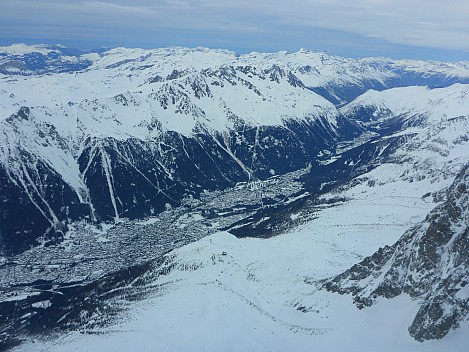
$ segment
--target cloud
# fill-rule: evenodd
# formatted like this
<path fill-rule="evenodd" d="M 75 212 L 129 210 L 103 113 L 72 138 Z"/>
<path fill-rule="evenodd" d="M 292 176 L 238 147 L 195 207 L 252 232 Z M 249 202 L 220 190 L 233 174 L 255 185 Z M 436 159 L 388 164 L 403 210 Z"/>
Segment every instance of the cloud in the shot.
<path fill-rule="evenodd" d="M 300 24 L 305 27 L 328 29 L 363 35 L 373 34 L 393 43 L 414 45 L 417 35 L 420 39 L 420 45 L 430 47 L 465 50 L 469 51 L 469 1 L 451 0 L 451 5 L 446 2 L 431 0 L 399 0 L 389 1 L 385 0 L 361 1 L 336 0 L 331 2 L 322 0 L 294 0 L 293 5 L 289 2 L 281 6 L 268 9 L 282 24 Z"/>
<path fill-rule="evenodd" d="M 132 1 L 112 0 L 103 1 L 55 0 L 0 0 L 2 10 L 0 14 L 0 36 L 5 37 L 14 33 L 24 37 L 35 35 L 35 31 L 48 32 L 58 38 L 64 33 L 76 39 L 90 40 L 94 37 L 114 42 L 124 39 L 150 45 L 155 42 L 155 38 L 167 38 L 168 44 L 185 42 L 197 44 L 216 43 L 241 46 L 266 45 L 269 40 L 272 47 L 287 48 L 293 43 L 313 43 L 313 37 L 321 45 L 320 36 L 329 35 L 342 44 L 352 38 L 382 42 L 391 45 L 403 45 L 442 49 L 469 51 L 469 0 L 452 0 L 446 3 L 439 0 L 278 0 L 197 0 L 136 0 Z"/>
<path fill-rule="evenodd" d="M 150 15 L 156 15 L 156 11 L 152 10 L 151 8 L 131 6 L 126 6 L 118 4 L 106 2 L 96 1 L 89 1 L 80 3 L 85 7 L 92 9 L 94 11 L 104 11 L 109 14 L 110 13 L 134 14 L 146 16 Z"/>

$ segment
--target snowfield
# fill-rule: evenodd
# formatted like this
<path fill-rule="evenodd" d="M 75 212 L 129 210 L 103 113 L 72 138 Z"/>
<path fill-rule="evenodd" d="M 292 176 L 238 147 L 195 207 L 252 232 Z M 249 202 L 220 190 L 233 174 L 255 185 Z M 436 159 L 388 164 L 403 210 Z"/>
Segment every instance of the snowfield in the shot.
<path fill-rule="evenodd" d="M 399 180 L 397 168 L 394 173 L 384 164 L 365 176 L 370 179 L 387 174 L 388 182 L 371 187 L 366 181 L 327 195 L 323 199 L 341 196 L 348 200 L 330 205 L 319 205 L 311 212 L 309 220 L 288 233 L 268 239 L 245 238 L 241 240 L 226 232 L 219 232 L 169 253 L 167 265 L 176 264 L 169 274 L 161 276 L 151 284 L 158 288 L 149 298 L 131 305 L 119 323 L 97 330 L 70 333 L 55 340 L 26 342 L 17 351 L 291 351 L 461 351 L 469 342 L 465 326 L 451 332 L 444 340 L 419 343 L 410 337 L 407 330 L 420 304 L 404 295 L 390 300 L 381 299 L 375 306 L 358 310 L 348 295 L 343 296 L 318 289 L 318 281 L 339 274 L 386 244 L 393 244 L 406 229 L 422 220 L 435 205 L 431 196 L 422 197 L 430 190 L 438 190 L 451 184 L 450 179 L 409 182 Z"/>

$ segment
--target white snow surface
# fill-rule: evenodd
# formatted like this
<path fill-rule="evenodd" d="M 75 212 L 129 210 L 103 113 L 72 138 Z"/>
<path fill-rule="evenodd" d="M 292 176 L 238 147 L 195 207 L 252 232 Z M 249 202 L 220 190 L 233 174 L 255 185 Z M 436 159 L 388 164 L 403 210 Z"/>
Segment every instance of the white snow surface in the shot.
<path fill-rule="evenodd" d="M 233 126 L 235 118 L 239 118 L 254 126 L 278 125 L 287 119 L 313 119 L 322 115 L 334 126 L 337 112 L 334 106 L 325 99 L 306 88 L 292 86 L 288 81 L 288 74 L 294 74 L 307 87 L 354 84 L 360 86 L 365 80 L 376 80 L 382 82 L 395 76 L 387 67 L 391 66 L 417 72 L 435 72 L 451 77 L 469 77 L 469 64 L 464 62 L 452 64 L 420 61 L 373 59 L 356 60 L 338 57 L 321 52 L 302 50 L 297 52 L 257 53 L 238 55 L 230 51 L 213 49 L 172 47 L 153 50 L 116 48 L 100 54 L 86 54 L 79 58 L 94 62 L 91 67 L 78 72 L 29 76 L 0 76 L 0 90 L 16 97 L 11 101 L 4 101 L 0 106 L 0 121 L 10 116 L 14 107 L 23 105 L 42 109 L 44 114 L 54 117 L 53 125 L 57 125 L 60 133 L 71 134 L 79 128 L 85 133 L 123 138 L 132 137 L 145 138 L 150 135 L 147 126 L 156 120 L 162 123 L 162 129 L 176 131 L 189 136 L 197 124 L 201 124 L 212 130 L 223 131 Z M 30 46 L 23 44 L 16 44 L 9 47 L 0 47 L 0 53 L 16 56 L 31 52 L 47 53 L 52 51 L 45 46 Z M 210 90 L 210 94 L 197 95 L 191 88 L 192 84 Z M 278 82 L 271 80 L 268 71 L 278 69 L 282 71 Z M 229 67 L 235 67 L 235 77 L 227 77 L 219 72 Z M 178 71 L 177 78 L 167 79 L 174 69 Z M 170 102 L 165 108 L 159 99 L 166 99 Z M 150 82 L 155 76 L 162 79 Z M 412 94 L 419 94 L 418 88 Z"/>
<path fill-rule="evenodd" d="M 422 220 L 435 205 L 429 197 L 421 198 L 426 192 L 448 186 L 451 180 L 407 182 L 398 178 L 400 170 L 376 169 L 370 177 L 379 177 L 381 173 L 396 177 L 373 187 L 363 182 L 334 193 L 327 197 L 345 196 L 348 200 L 333 206 L 322 205 L 316 210 L 313 219 L 282 235 L 268 239 L 245 238 L 241 240 L 226 232 L 219 232 L 167 254 L 176 267 L 167 275 L 159 277 L 152 285 L 160 288 L 148 298 L 133 304 L 121 322 L 90 334 L 74 332 L 50 341 L 29 341 L 14 351 L 157 351 L 381 351 L 462 351 L 469 342 L 469 336 L 465 333 L 468 326 L 463 326 L 440 341 L 415 342 L 406 331 L 419 307 L 419 302 L 403 296 L 388 300 L 383 299 L 374 306 L 359 311 L 353 304 L 350 296 L 343 296 L 318 289 L 317 281 L 340 273 L 386 244 L 394 243 L 406 229 Z"/>
<path fill-rule="evenodd" d="M 382 91 L 370 90 L 342 108 L 341 112 L 348 115 L 358 108 L 363 107 L 375 109 L 377 116 L 382 115 L 383 118 L 392 117 L 405 114 L 411 117 L 418 115 L 422 115 L 426 118 L 428 123 L 439 123 L 451 118 L 467 115 L 469 111 L 469 85 L 463 84 L 456 84 L 446 88 L 440 88 L 430 89 L 427 87 L 402 87 L 389 89 Z"/>
<path fill-rule="evenodd" d="M 197 123 L 215 131 L 224 131 L 233 126 L 233 117 L 240 118 L 250 125 L 258 126 L 277 125 L 288 119 L 313 119 L 318 116 L 324 116 L 334 125 L 337 112 L 333 104 L 310 90 L 291 86 L 287 81 L 287 77 L 282 77 L 278 83 L 265 78 L 260 71 L 255 75 L 237 72 L 232 82 L 217 76 L 219 70 L 227 66 L 232 56 L 232 64 L 240 64 L 233 53 L 205 49 L 193 50 L 181 48 L 152 50 L 116 48 L 107 52 L 88 69 L 81 72 L 10 78 L 4 75 L 0 81 L 0 90 L 9 96 L 13 95 L 15 99 L 0 106 L 0 121 L 10 116 L 14 107 L 24 105 L 41 109 L 41 118 L 53 123 L 61 134 L 67 135 L 79 130 L 97 136 L 105 135 L 120 138 L 136 137 L 145 138 L 149 136 L 147 126 L 155 119 L 161 123 L 163 129 L 190 135 Z M 159 82 L 147 83 L 152 77 L 169 75 L 174 70 L 180 70 L 180 77 Z M 211 90 L 209 94 L 198 96 L 191 88 L 191 84 Z M 210 69 L 214 76 L 201 75 L 201 69 Z M 169 105 L 163 106 L 160 99 L 167 99 Z M 55 116 L 52 121 L 46 116 Z"/>
<path fill-rule="evenodd" d="M 9 46 L 0 47 L 0 54 L 6 54 L 16 56 L 21 56 L 32 53 L 38 53 L 46 55 L 52 52 L 60 52 L 57 50 L 51 49 L 46 45 L 27 45 L 23 43 L 16 43 L 18 44 L 13 44 Z"/>

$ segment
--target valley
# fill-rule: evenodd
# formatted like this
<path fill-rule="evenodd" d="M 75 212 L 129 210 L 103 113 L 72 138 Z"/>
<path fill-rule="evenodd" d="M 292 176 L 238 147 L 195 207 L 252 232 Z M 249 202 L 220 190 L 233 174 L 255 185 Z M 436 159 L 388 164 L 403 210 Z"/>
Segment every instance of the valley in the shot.
<path fill-rule="evenodd" d="M 73 54 L 57 47 L 12 46 L 0 49 L 0 251 L 0 349 L 20 351 L 77 350 L 84 344 L 92 349 L 139 350 L 231 350 L 304 350 L 305 345 L 323 349 L 359 351 L 364 342 L 371 350 L 455 351 L 468 341 L 464 334 L 468 319 L 466 240 L 468 222 L 465 169 L 469 163 L 469 67 L 466 62 L 446 63 L 380 59 L 346 59 L 319 52 L 235 54 L 226 50 L 174 48 L 148 50 L 118 48 L 102 52 Z M 437 228 L 428 236 L 425 228 Z M 218 336 L 207 334 L 217 328 Z"/>

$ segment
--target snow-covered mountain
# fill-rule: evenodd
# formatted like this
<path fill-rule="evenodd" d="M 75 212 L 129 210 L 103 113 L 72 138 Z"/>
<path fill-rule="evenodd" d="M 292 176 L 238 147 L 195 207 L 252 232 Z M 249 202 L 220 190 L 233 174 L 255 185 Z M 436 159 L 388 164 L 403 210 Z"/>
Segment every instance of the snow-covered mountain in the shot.
<path fill-rule="evenodd" d="M 324 52 L 301 50 L 295 53 L 283 52 L 270 54 L 253 52 L 241 56 L 229 51 L 200 48 L 190 49 L 177 47 L 151 50 L 118 48 L 107 51 L 103 49 L 85 52 L 60 46 L 34 45 L 15 44 L 9 47 L 0 47 L 0 72 L 4 74 L 21 75 L 29 75 L 79 71 L 89 68 L 112 69 L 118 67 L 141 71 L 146 74 L 157 71 L 153 80 L 169 75 L 173 70 L 182 71 L 191 68 L 197 71 L 214 67 L 227 66 L 239 67 L 249 74 L 250 68 L 265 69 L 277 67 L 290 71 L 296 76 L 309 88 L 335 103 L 346 103 L 369 89 L 381 90 L 401 86 L 425 85 L 433 87 L 443 87 L 458 83 L 469 83 L 469 62 L 450 63 L 408 60 L 393 60 L 382 58 L 350 59 L 334 56 Z"/>
<path fill-rule="evenodd" d="M 469 265 L 468 221 L 469 207 L 468 187 L 469 183 L 469 168 L 467 164 L 458 175 L 453 183 L 445 193 L 445 201 L 430 212 L 423 221 L 407 231 L 395 244 L 381 248 L 375 253 L 333 279 L 326 282 L 324 286 L 329 290 L 341 293 L 351 293 L 354 297 L 354 302 L 361 308 L 373 305 L 379 297 L 392 298 L 402 294 L 408 294 L 411 298 L 420 300 L 420 307 L 409 329 L 410 334 L 419 341 L 444 337 L 451 329 L 455 329 L 468 321 L 469 315 Z"/>
<path fill-rule="evenodd" d="M 5 200 L 2 204 L 2 247 L 4 253 L 18 253 L 29 247 L 41 236 L 45 245 L 62 237 L 66 223 L 84 218 L 101 221 L 117 220 L 122 217 L 139 218 L 160 212 L 167 204 L 178 205 L 182 197 L 233 185 L 237 182 L 266 177 L 296 170 L 316 161 L 318 155 L 334 154 L 336 144 L 358 136 L 363 130 L 349 113 L 343 114 L 329 101 L 315 92 L 321 93 L 334 102 L 345 101 L 336 94 L 353 96 L 371 87 L 382 89 L 397 84 L 413 84 L 406 77 L 410 71 L 413 77 L 425 76 L 430 84 L 446 85 L 454 81 L 465 82 L 469 76 L 468 63 L 453 64 L 369 59 L 352 60 L 304 50 L 294 53 L 236 55 L 232 52 L 222 50 L 174 48 L 150 50 L 117 48 L 101 53 L 79 54 L 60 46 L 36 46 L 14 45 L 0 49 L 5 62 L 21 63 L 33 56 L 41 57 L 43 68 L 26 71 L 4 71 L 0 93 L 2 114 L 1 191 Z M 23 213 L 31 214 L 26 220 L 16 215 Z"/>
<path fill-rule="evenodd" d="M 469 102 L 468 103 L 469 91 L 466 85 L 455 84 L 447 89 L 430 89 L 427 87 L 410 87 L 389 89 L 381 92 L 373 90 L 370 90 L 339 110 L 346 116 L 349 116 L 367 124 L 368 128 L 378 124 L 381 130 L 386 125 L 400 126 L 400 128 L 407 127 L 424 123 L 444 123 L 450 118 L 455 118 L 467 114 Z"/>
<path fill-rule="evenodd" d="M 95 57 L 92 67 L 82 71 L 34 76 L 4 76 L 1 92 L 3 105 L 1 168 L 3 203 L 2 242 L 4 253 L 17 253 L 27 248 L 41 235 L 45 244 L 57 240 L 57 225 L 85 218 L 101 221 L 118 220 L 122 217 L 140 218 L 160 212 L 167 205 L 178 205 L 184 196 L 199 194 L 203 190 L 223 189 L 238 182 L 267 177 L 299 169 L 314 161 L 320 151 L 332 152 L 336 143 L 357 136 L 362 130 L 358 125 L 341 116 L 333 104 L 305 87 L 291 71 L 276 65 L 261 67 L 220 65 L 229 53 L 220 51 L 175 49 L 152 51 L 116 49 Z M 26 220 L 15 215 L 22 213 L 32 214 Z"/>
<path fill-rule="evenodd" d="M 131 349 L 172 351 L 209 350 L 256 350 L 261 349 L 302 351 L 314 349 L 362 351 L 367 350 L 392 351 L 459 351 L 467 345 L 467 323 L 460 311 L 459 328 L 440 341 L 436 340 L 417 343 L 408 334 L 407 330 L 425 297 L 410 298 L 406 295 L 380 301 L 371 307 L 359 310 L 354 307 L 350 295 L 338 295 L 320 289 L 327 278 L 334 277 L 386 244 L 391 245 L 409 228 L 417 228 L 438 202 L 442 215 L 446 210 L 443 189 L 451 185 L 453 179 L 450 168 L 447 174 L 435 173 L 422 178 L 417 176 L 423 171 L 412 167 L 415 155 L 401 161 L 392 154 L 382 158 L 377 167 L 326 193 L 288 211 L 287 215 L 296 225 L 280 235 L 268 239 L 250 238 L 237 238 L 226 232 L 219 232 L 171 252 L 158 261 L 114 274 L 85 287 L 66 285 L 54 289 L 61 293 L 46 292 L 30 297 L 33 301 L 22 305 L 17 314 L 33 314 L 36 320 L 28 327 L 26 322 L 19 324 L 28 340 L 18 351 L 50 350 L 55 351 L 78 351 L 85 346 L 91 350 L 114 349 L 121 352 Z M 44 341 L 31 338 L 54 328 L 63 330 L 64 335 Z M 420 152 L 428 157 L 433 153 L 435 162 L 450 161 L 421 143 Z M 223 217 L 200 212 L 201 221 L 219 222 Z M 174 223 L 174 227 L 195 229 L 194 219 Z M 339 157 L 329 165 L 351 162 Z M 280 218 L 285 211 L 283 206 L 272 218 Z M 227 203 L 224 197 L 216 205 L 221 208 Z M 122 316 L 108 326 L 110 317 L 116 318 L 116 314 Z M 404 152 L 407 142 L 395 151 Z M 76 306 L 85 296 L 87 304 Z M 266 187 L 266 191 L 277 187 L 272 183 Z M 463 161 L 451 156 L 456 164 Z M 268 223 L 269 219 L 263 218 L 260 222 Z M 454 185 L 449 188 L 451 194 L 455 189 Z"/>
<path fill-rule="evenodd" d="M 8 75 L 29 75 L 51 73 L 75 71 L 83 69 L 91 65 L 92 61 L 83 56 L 85 52 L 60 45 L 35 45 L 15 44 L 8 47 L 0 47 L 0 73 Z"/>
<path fill-rule="evenodd" d="M 247 340 L 244 350 L 254 348 L 254 340 L 270 347 L 269 332 L 295 340 L 294 351 L 308 343 L 325 349 L 336 331 L 341 337 L 353 319 L 366 319 L 368 310 L 352 311 L 341 297 L 321 289 L 325 283 L 382 247 L 390 248 L 408 228 L 424 227 L 423 219 L 438 204 L 439 214 L 445 213 L 456 186 L 450 184 L 469 160 L 469 106 L 468 102 L 469 64 L 377 59 L 351 60 L 313 51 L 237 54 L 225 50 L 174 48 L 149 50 L 118 48 L 102 52 L 82 53 L 61 47 L 17 45 L 0 49 L 1 70 L 0 83 L 0 229 L 0 285 L 5 298 L 0 304 L 0 335 L 5 347 L 22 339 L 47 335 L 54 329 L 69 331 L 81 329 L 103 332 L 109 316 L 117 316 L 134 298 L 163 312 L 160 320 L 189 331 L 196 320 L 181 316 L 185 310 L 177 310 L 169 302 L 182 300 L 194 303 L 194 317 L 200 317 L 207 328 L 221 320 L 195 314 L 209 303 L 203 296 L 229 302 L 214 311 L 236 317 L 239 311 L 270 328 Z M 426 317 L 411 335 L 420 340 L 442 337 L 448 330 L 434 335 L 423 333 L 438 325 L 438 320 Z M 187 351 L 195 336 L 177 342 L 168 330 L 162 340 Z M 414 294 L 406 312 L 396 311 L 393 322 L 426 301 Z M 129 339 L 137 343 L 131 332 L 141 328 L 142 321 L 121 327 Z M 230 331 L 251 331 L 240 314 Z M 450 325 L 464 324 L 467 314 L 462 308 Z M 377 335 L 394 342 L 396 337 L 384 329 Z M 412 245 L 421 246 L 426 236 L 417 234 Z M 411 340 L 400 339 L 405 349 L 414 348 Z M 349 312 L 342 323 L 337 309 Z M 285 344 L 271 345 L 274 350 L 286 350 Z M 188 292 L 197 292 L 197 300 L 187 298 Z M 439 283 L 432 284 L 428 292 L 437 290 Z M 379 277 L 374 279 L 373 288 L 380 285 Z M 359 281 L 364 293 L 369 288 Z"/>

